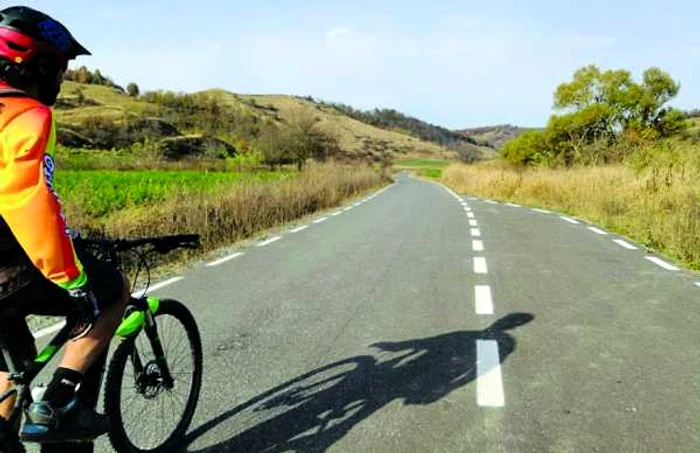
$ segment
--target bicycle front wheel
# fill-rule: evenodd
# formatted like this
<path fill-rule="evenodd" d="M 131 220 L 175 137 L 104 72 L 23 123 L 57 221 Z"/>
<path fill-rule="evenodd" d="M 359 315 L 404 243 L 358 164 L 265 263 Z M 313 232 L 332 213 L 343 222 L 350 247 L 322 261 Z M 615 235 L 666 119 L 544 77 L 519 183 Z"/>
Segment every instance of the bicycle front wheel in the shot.
<path fill-rule="evenodd" d="M 163 300 L 155 317 L 159 336 L 174 385 L 171 389 L 165 383 L 151 344 L 146 334 L 142 331 L 137 337 L 125 340 L 116 348 L 108 368 L 105 386 L 104 403 L 105 411 L 111 422 L 109 438 L 116 451 L 127 453 L 158 453 L 172 451 L 177 444 L 181 443 L 192 420 L 198 402 L 202 379 L 203 359 L 200 334 L 193 316 L 183 304 L 174 300 Z"/>

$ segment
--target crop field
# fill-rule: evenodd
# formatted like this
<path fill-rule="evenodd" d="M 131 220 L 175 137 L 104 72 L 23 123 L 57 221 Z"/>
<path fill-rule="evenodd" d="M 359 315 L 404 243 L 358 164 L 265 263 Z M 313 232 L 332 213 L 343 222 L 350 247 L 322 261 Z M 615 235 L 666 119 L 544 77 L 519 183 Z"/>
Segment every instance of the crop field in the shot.
<path fill-rule="evenodd" d="M 93 218 L 100 218 L 121 210 L 162 202 L 175 195 L 211 193 L 224 190 L 232 184 L 243 182 L 257 182 L 274 181 L 296 178 L 296 172 L 265 171 L 253 172 L 213 172 L 187 171 L 167 171 L 63 170 L 57 173 L 56 184 L 57 192 L 65 202 L 69 211 L 78 210 L 83 215 Z"/>

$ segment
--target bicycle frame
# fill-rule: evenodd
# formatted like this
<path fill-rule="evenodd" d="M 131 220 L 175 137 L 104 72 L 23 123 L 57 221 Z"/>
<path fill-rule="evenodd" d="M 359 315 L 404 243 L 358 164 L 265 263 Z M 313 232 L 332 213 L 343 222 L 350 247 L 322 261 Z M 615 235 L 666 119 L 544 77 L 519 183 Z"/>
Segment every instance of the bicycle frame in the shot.
<path fill-rule="evenodd" d="M 10 426 L 19 426 L 23 408 L 27 406 L 33 402 L 30 386 L 33 381 L 64 345 L 68 342 L 71 326 L 65 325 L 56 335 L 37 355 L 33 362 L 28 366 L 21 363 L 21 359 L 13 357 L 9 350 L 3 347 L 1 351 L 9 368 L 10 382 L 15 386 L 0 395 L 0 404 L 14 396 L 18 397 L 15 403 L 9 420 Z M 126 315 L 114 335 L 132 342 L 140 332 L 144 330 L 153 348 L 154 354 L 163 375 L 163 380 L 166 387 L 172 388 L 174 382 L 169 369 L 154 318 L 160 306 L 160 300 L 155 298 L 132 298 L 127 308 Z M 135 349 L 132 359 L 136 373 L 140 373 L 144 368 Z M 103 371 L 100 365 L 100 382 Z M 106 360 L 106 351 L 103 356 Z"/>

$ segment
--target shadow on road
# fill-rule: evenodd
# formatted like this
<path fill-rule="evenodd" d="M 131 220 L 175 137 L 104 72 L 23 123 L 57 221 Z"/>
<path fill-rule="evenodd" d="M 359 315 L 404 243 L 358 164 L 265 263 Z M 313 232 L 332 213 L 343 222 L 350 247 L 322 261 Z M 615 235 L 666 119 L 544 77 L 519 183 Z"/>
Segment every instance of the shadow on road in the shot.
<path fill-rule="evenodd" d="M 516 340 L 506 331 L 525 325 L 534 319 L 533 314 L 515 313 L 504 317 L 483 331 L 459 331 L 433 337 L 399 342 L 380 342 L 371 346 L 377 350 L 376 354 L 353 357 L 321 367 L 274 388 L 220 415 L 194 430 L 188 437 L 187 446 L 204 436 L 225 440 L 206 448 L 186 450 L 193 452 L 280 452 L 284 451 L 323 452 L 349 432 L 354 426 L 394 400 L 401 400 L 406 405 L 424 405 L 433 403 L 448 395 L 454 390 L 466 385 L 476 378 L 476 341 L 486 339 L 498 341 L 501 363 L 516 349 Z"/>

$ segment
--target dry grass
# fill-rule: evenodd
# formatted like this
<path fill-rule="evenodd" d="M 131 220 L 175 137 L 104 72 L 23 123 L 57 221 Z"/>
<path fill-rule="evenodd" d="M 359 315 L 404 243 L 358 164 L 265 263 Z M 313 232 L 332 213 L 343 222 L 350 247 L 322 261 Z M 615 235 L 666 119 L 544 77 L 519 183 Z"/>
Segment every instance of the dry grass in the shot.
<path fill-rule="evenodd" d="M 283 119 L 288 120 L 299 113 L 312 115 L 319 119 L 320 127 L 338 137 L 341 148 L 353 154 L 363 153 L 365 141 L 375 144 L 385 142 L 395 155 L 403 154 L 407 156 L 423 156 L 446 157 L 451 154 L 436 144 L 424 141 L 405 134 L 386 130 L 374 127 L 339 113 L 329 108 L 320 107 L 310 102 L 289 96 L 281 95 L 242 95 L 238 97 L 248 102 L 253 101 L 262 108 L 273 107 L 279 112 L 279 116 Z"/>
<path fill-rule="evenodd" d="M 80 206 L 74 208 L 70 214 L 71 223 L 78 229 L 93 234 L 102 234 L 111 237 L 136 237 L 156 235 L 195 233 L 203 236 L 204 252 L 250 237 L 262 231 L 318 211 L 337 206 L 348 198 L 356 196 L 383 184 L 384 179 L 370 167 L 359 167 L 329 163 L 325 164 L 312 164 L 295 179 L 272 182 L 242 182 L 231 184 L 229 188 L 212 193 L 174 195 L 163 202 L 122 211 L 103 219 L 97 220 L 80 213 Z"/>
<path fill-rule="evenodd" d="M 470 166 L 461 164 L 453 165 L 444 171 L 442 181 L 455 190 L 483 197 L 547 208 L 575 215 L 630 237 L 647 246 L 667 254 L 696 270 L 700 270 L 700 167 L 696 159 L 700 153 L 697 147 L 685 146 L 668 160 L 656 154 L 653 162 L 639 171 L 624 165 L 567 169 L 518 169 L 499 161 Z"/>

